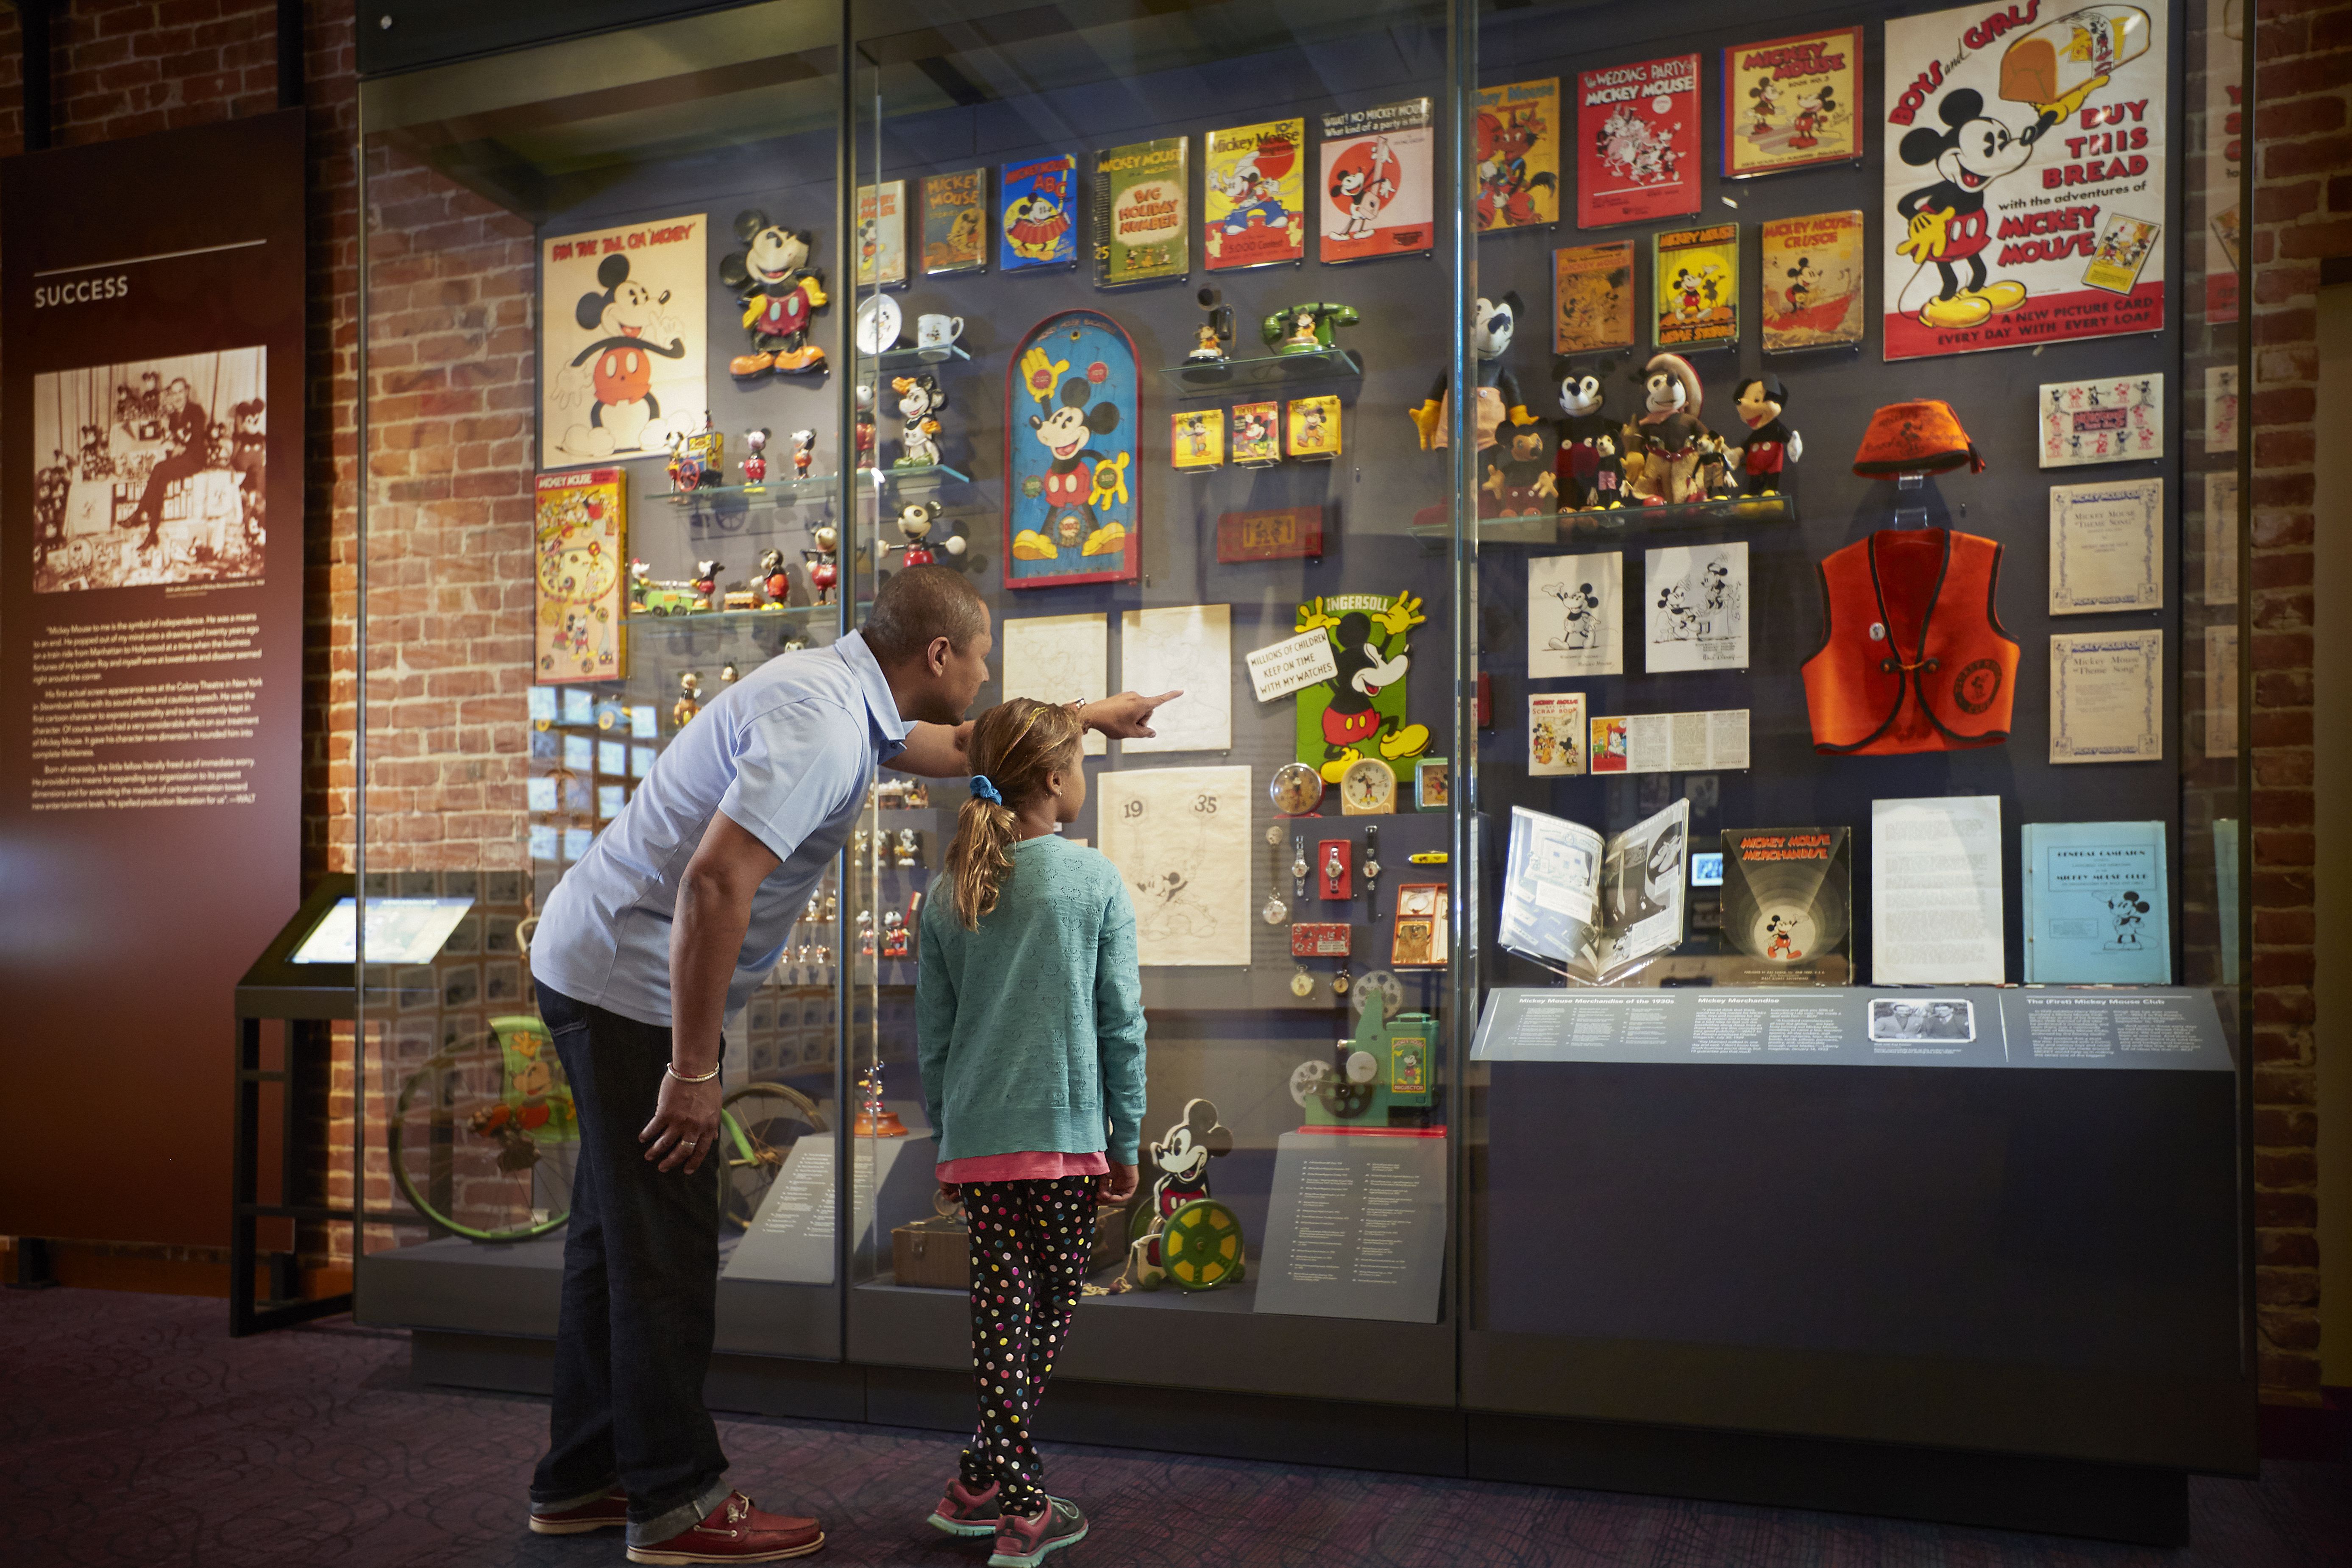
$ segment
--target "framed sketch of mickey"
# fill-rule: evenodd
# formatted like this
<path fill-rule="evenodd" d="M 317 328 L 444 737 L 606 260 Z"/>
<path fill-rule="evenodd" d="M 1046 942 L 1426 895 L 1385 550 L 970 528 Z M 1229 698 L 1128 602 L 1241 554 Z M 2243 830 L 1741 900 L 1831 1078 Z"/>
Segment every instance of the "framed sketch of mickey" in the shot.
<path fill-rule="evenodd" d="M 1011 357 L 1007 371 L 1004 578 L 1008 589 L 1131 580 L 1139 575 L 1139 385 L 1136 351 L 1125 330 L 1098 311 L 1074 309 L 1047 318 L 1027 332 Z"/>

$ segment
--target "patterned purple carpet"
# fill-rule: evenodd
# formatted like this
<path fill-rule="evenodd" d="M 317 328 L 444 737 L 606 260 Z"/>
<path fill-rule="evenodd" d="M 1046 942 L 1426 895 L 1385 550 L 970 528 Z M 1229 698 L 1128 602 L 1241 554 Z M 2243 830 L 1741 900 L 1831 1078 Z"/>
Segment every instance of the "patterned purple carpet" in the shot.
<path fill-rule="evenodd" d="M 616 1535 L 538 1539 L 522 1528 L 523 1488 L 545 1427 L 540 1401 L 423 1389 L 409 1383 L 404 1339 L 331 1323 L 234 1342 L 218 1301 L 62 1289 L 0 1293 L 0 1564 L 77 1565 L 549 1565 L 623 1563 Z M 2203 1479 L 2193 1484 L 2194 1545 L 2178 1552 L 1823 1514 L 1086 1448 L 1051 1448 L 1053 1489 L 1076 1497 L 1096 1521 L 1092 1539 L 1055 1561 L 1080 1568 L 1739 1568 L 1919 1564 L 1943 1568 L 2340 1565 L 2352 1557 L 2352 1486 L 2341 1466 L 2272 1465 L 2260 1484 Z M 952 1464 L 953 1444 L 934 1433 L 735 1418 L 721 1423 L 738 1483 L 769 1506 L 819 1515 L 832 1540 L 812 1563 L 978 1568 L 985 1551 L 934 1533 L 921 1523 Z"/>

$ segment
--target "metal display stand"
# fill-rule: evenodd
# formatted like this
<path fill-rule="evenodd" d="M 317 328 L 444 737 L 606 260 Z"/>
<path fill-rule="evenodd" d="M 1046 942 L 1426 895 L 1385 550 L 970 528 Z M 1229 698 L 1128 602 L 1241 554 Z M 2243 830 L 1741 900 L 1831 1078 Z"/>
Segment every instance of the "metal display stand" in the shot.
<path fill-rule="evenodd" d="M 314 1061 L 324 1067 L 331 1048 L 331 1022 L 357 1018 L 356 966 L 291 963 L 292 952 L 341 899 L 354 896 L 354 879 L 348 873 L 324 877 L 238 983 L 235 990 L 236 1037 L 229 1301 L 231 1337 L 240 1337 L 352 1310 L 351 1291 L 311 1299 L 300 1297 L 294 1253 L 271 1252 L 269 1298 L 257 1300 L 255 1272 L 259 1260 L 258 1232 L 262 1219 L 320 1220 L 352 1224 L 354 1257 L 359 1249 L 359 1215 L 353 1207 L 289 1202 L 301 1189 L 302 1147 L 297 1118 L 299 1064 Z M 280 1084 L 279 1203 L 263 1203 L 259 1192 L 263 1085 Z M 275 1070 L 262 1067 L 261 1036 L 265 1019 L 287 1023 L 283 1065 Z M 358 1193 L 363 1135 L 355 1118 L 352 1159 L 354 1192 Z"/>

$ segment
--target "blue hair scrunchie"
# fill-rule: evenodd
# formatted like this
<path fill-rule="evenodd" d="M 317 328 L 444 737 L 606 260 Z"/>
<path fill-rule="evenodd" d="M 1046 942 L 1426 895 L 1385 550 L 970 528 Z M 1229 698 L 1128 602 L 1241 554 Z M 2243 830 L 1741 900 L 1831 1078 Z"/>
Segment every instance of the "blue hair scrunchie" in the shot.
<path fill-rule="evenodd" d="M 970 777 L 970 791 L 973 797 L 999 805 L 1003 804 L 1003 797 L 996 785 L 985 774 L 976 773 Z"/>

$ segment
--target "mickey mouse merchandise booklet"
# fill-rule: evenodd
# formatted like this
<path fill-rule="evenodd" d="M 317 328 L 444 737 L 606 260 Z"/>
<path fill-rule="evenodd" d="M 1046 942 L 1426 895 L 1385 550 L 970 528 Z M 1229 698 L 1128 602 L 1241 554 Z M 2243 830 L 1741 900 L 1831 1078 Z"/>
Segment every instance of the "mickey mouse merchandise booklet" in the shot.
<path fill-rule="evenodd" d="M 1721 939 L 1726 953 L 1746 960 L 1726 983 L 1760 984 L 1842 984 L 1851 983 L 1851 832 L 1845 826 L 1726 829 L 1722 834 Z"/>
<path fill-rule="evenodd" d="M 1685 921 L 1689 801 L 1685 798 L 1606 840 L 1591 828 L 1522 807 L 1513 807 L 1499 935 L 1502 946 L 1580 984 L 1610 984 L 1627 978 L 1683 942 Z"/>

